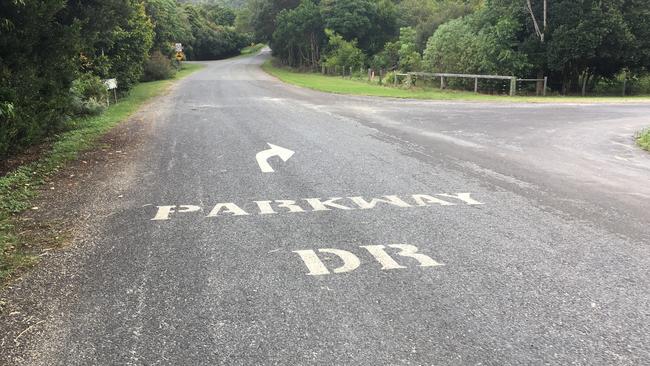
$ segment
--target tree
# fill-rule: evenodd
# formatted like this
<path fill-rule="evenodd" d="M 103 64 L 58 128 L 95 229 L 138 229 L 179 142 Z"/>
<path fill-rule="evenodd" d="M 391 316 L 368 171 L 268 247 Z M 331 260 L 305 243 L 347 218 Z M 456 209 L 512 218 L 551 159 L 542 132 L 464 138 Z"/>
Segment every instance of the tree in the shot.
<path fill-rule="evenodd" d="M 518 19 L 502 15 L 488 8 L 484 8 L 471 15 L 451 21 L 440 26 L 429 40 L 424 55 L 424 64 L 426 69 L 439 72 L 474 73 L 512 75 L 525 75 L 530 68 L 527 54 L 513 47 L 517 42 L 516 36 L 520 33 L 522 26 Z"/>
<path fill-rule="evenodd" d="M 323 0 L 320 5 L 325 28 L 330 29 L 349 41 L 356 39 L 360 48 L 369 54 L 375 54 L 381 50 L 385 42 L 395 37 L 397 32 L 397 22 L 395 8 L 390 1 L 384 0 L 377 2 L 369 0 Z"/>
<path fill-rule="evenodd" d="M 60 16 L 67 3 L 63 0 L 25 0 L 21 1 L 0 1 L 0 159 L 22 147 L 39 141 L 48 134 L 61 130 L 65 125 L 66 117 L 70 112 L 71 97 L 69 90 L 76 74 L 78 55 L 81 48 L 81 41 L 79 37 L 79 24 L 70 22 Z"/>
<path fill-rule="evenodd" d="M 325 42 L 325 35 L 321 17 L 318 6 L 312 0 L 303 0 L 299 6 L 291 10 L 286 9 L 280 12 L 277 19 L 277 26 L 272 38 L 271 44 L 274 55 L 290 66 L 300 66 L 305 65 L 313 68 L 317 67 L 320 60 L 320 52 Z"/>
<path fill-rule="evenodd" d="M 292 9 L 296 7 L 300 4 L 300 0 L 250 0 L 248 4 L 248 8 L 250 12 L 251 28 L 254 29 L 254 39 L 259 42 L 270 42 L 275 31 L 277 15 L 284 9 Z"/>
<path fill-rule="evenodd" d="M 171 52 L 173 43 L 189 44 L 193 38 L 188 22 L 187 16 L 182 7 L 174 0 L 146 0 L 145 5 L 146 13 L 150 18 L 154 26 L 154 30 L 155 34 L 152 48 L 163 52 L 163 54 L 167 54 Z"/>
<path fill-rule="evenodd" d="M 193 37 L 193 39 L 185 48 L 185 52 L 188 58 L 198 60 L 220 59 L 238 54 L 243 47 L 248 43 L 248 38 L 240 33 L 236 32 L 234 27 L 215 24 L 211 19 L 211 15 L 206 7 L 199 5 L 185 5 L 184 10 L 187 15 Z"/>
<path fill-rule="evenodd" d="M 416 41 L 416 31 L 410 27 L 404 27 L 400 29 L 399 48 L 398 52 L 399 60 L 399 69 L 405 72 L 415 71 L 420 69 L 421 65 L 421 56 L 417 50 Z"/>
<path fill-rule="evenodd" d="M 400 27 L 412 27 L 415 31 L 415 42 L 419 53 L 424 51 L 428 40 L 439 26 L 449 21 L 475 12 L 481 2 L 480 0 L 469 0 L 465 1 L 453 0 L 403 0 L 398 2 L 398 23 Z"/>
<path fill-rule="evenodd" d="M 361 50 L 357 46 L 355 41 L 346 41 L 342 36 L 337 34 L 333 30 L 326 29 L 325 32 L 329 39 L 327 52 L 324 56 L 324 60 L 323 64 L 327 67 L 341 68 L 344 72 L 350 68 L 356 70 L 364 66 L 365 56 Z"/>
<path fill-rule="evenodd" d="M 145 61 L 148 57 L 150 49 L 153 44 L 154 32 L 154 28 L 149 17 L 146 15 L 144 4 L 136 1 L 132 1 L 133 11 L 128 18 L 113 31 L 111 47 L 106 51 L 106 55 L 110 61 L 111 65 L 110 70 L 110 75 L 101 75 L 99 76 L 107 77 L 111 76 L 117 78 L 119 87 L 123 92 L 129 90 L 134 84 L 138 82 L 143 72 L 143 66 Z"/>

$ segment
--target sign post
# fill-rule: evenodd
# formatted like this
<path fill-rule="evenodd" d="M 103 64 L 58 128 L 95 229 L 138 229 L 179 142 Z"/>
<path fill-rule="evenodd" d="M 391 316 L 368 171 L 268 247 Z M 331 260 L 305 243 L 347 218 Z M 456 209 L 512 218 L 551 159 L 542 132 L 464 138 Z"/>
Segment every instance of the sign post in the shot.
<path fill-rule="evenodd" d="M 103 80 L 103 82 L 107 90 L 113 90 L 115 101 L 116 104 L 117 102 L 117 97 L 116 93 L 117 85 L 117 79 L 113 78 L 114 79 L 107 79 Z M 109 96 L 107 99 L 107 103 L 110 107 L 110 99 Z"/>
<path fill-rule="evenodd" d="M 182 62 L 184 58 L 183 47 L 181 43 L 175 43 L 174 45 L 174 49 L 176 53 L 175 58 L 176 59 L 178 68 L 180 68 L 180 66 L 181 60 Z"/>

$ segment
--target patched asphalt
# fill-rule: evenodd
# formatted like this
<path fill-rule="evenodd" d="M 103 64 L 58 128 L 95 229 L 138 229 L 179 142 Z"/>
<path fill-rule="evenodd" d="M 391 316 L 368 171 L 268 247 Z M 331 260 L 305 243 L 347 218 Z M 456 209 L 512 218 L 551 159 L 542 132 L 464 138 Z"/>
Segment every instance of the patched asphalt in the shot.
<path fill-rule="evenodd" d="M 103 174 L 79 188 L 84 224 L 72 246 L 49 258 L 4 293 L 9 300 L 29 297 L 42 306 L 32 312 L 34 326 L 18 340 L 4 339 L 0 359 L 9 364 L 42 365 L 195 365 L 320 364 L 324 365 L 577 364 L 650 364 L 650 155 L 633 146 L 633 133 L 650 124 L 650 106 L 641 104 L 613 105 L 474 103 L 450 103 L 332 95 L 285 85 L 258 69 L 267 54 L 259 56 L 206 63 L 206 68 L 184 80 L 145 113 L 141 142 L 110 174 Z M 268 161 L 276 172 L 263 174 L 254 158 L 269 142 L 296 152 L 286 163 L 275 157 Z M 442 266 L 422 267 L 413 258 L 401 257 L 391 244 L 411 244 Z M 411 207 L 379 203 L 372 209 L 358 209 L 348 197 L 379 198 L 395 195 Z M 334 273 L 343 264 L 337 256 L 317 251 L 326 248 L 344 250 L 359 258 L 359 267 L 346 273 Z M 331 273 L 312 277 L 298 250 L 313 250 Z M 379 245 L 404 268 L 385 270 L 364 246 Z M 306 212 L 292 212 L 273 203 L 276 214 L 261 214 L 256 201 L 292 200 Z M 337 203 L 356 209 L 315 211 L 304 199 L 342 197 Z M 159 206 L 198 205 L 197 212 L 171 213 L 168 220 L 153 220 Z M 249 215 L 207 216 L 217 203 L 232 203 Z M 455 204 L 418 206 L 411 195 L 426 194 Z M 444 195 L 464 192 L 483 204 L 470 204 Z"/>

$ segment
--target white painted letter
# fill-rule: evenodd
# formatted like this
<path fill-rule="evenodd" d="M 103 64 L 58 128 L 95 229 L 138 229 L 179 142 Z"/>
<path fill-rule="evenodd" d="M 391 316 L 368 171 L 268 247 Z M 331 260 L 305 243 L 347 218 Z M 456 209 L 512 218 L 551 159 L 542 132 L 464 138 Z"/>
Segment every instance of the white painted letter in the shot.
<path fill-rule="evenodd" d="M 450 198 L 454 198 L 460 200 L 464 202 L 468 205 L 480 205 L 484 204 L 478 201 L 477 201 L 470 197 L 470 193 L 456 193 L 455 195 L 445 194 L 435 194 L 437 195 Z"/>
<path fill-rule="evenodd" d="M 218 216 L 221 211 L 224 210 L 224 213 L 230 213 L 235 216 L 246 215 L 250 215 L 234 203 L 218 203 L 206 217 L 214 217 Z"/>
<path fill-rule="evenodd" d="M 322 253 L 328 253 L 336 255 L 343 261 L 343 265 L 333 270 L 334 273 L 343 273 L 352 271 L 359 267 L 361 261 L 354 254 L 344 250 L 326 248 L 317 250 Z M 309 270 L 308 275 L 321 275 L 330 274 L 330 272 L 313 250 L 300 250 L 292 252 L 299 254 L 301 258 Z"/>
<path fill-rule="evenodd" d="M 385 246 L 381 245 L 371 245 L 367 246 L 360 246 L 366 249 L 382 266 L 382 270 L 396 269 L 403 268 L 407 267 L 399 265 L 392 257 L 385 252 Z"/>
<path fill-rule="evenodd" d="M 307 267 L 309 271 L 308 275 L 323 275 L 330 274 L 329 270 L 325 266 L 313 250 L 298 250 L 293 252 L 298 254 L 301 258 Z"/>
<path fill-rule="evenodd" d="M 377 203 L 385 203 L 393 205 L 400 207 L 412 207 L 398 197 L 394 195 L 389 195 L 387 196 L 383 196 L 387 199 L 380 199 L 374 198 L 369 202 L 365 201 L 364 197 L 349 197 L 349 199 L 359 206 L 360 209 L 371 209 L 375 207 Z"/>
<path fill-rule="evenodd" d="M 276 200 L 275 203 L 278 203 L 278 207 L 286 208 L 289 209 L 289 212 L 304 212 L 304 210 L 299 206 L 295 204 L 295 201 L 291 200 Z"/>
<path fill-rule="evenodd" d="M 418 249 L 416 246 L 405 244 L 392 244 L 388 247 L 396 248 L 401 250 L 397 255 L 404 257 L 408 257 L 412 258 L 416 260 L 421 264 L 418 265 L 424 267 L 437 266 L 445 265 L 437 262 L 428 256 L 423 254 L 417 253 Z"/>
<path fill-rule="evenodd" d="M 199 206 L 189 205 L 180 205 L 178 211 L 174 211 L 177 206 L 157 206 L 158 210 L 155 217 L 150 220 L 168 220 L 171 213 L 182 213 L 195 212 L 201 209 Z"/>
<path fill-rule="evenodd" d="M 341 205 L 333 202 L 342 198 L 337 197 L 335 198 L 331 198 L 322 202 L 320 198 L 309 198 L 305 199 L 312 207 L 314 211 L 320 211 L 331 210 L 328 207 L 345 210 L 352 210 L 352 208 Z"/>
<path fill-rule="evenodd" d="M 274 214 L 276 213 L 270 205 L 271 201 L 255 201 L 255 202 L 260 210 L 260 214 Z"/>
<path fill-rule="evenodd" d="M 416 205 L 421 206 L 428 206 L 428 204 L 438 204 L 442 206 L 451 205 L 456 205 L 453 203 L 451 203 L 434 197 L 429 195 L 425 195 L 417 194 L 416 195 L 412 195 L 413 200 L 416 202 Z"/>

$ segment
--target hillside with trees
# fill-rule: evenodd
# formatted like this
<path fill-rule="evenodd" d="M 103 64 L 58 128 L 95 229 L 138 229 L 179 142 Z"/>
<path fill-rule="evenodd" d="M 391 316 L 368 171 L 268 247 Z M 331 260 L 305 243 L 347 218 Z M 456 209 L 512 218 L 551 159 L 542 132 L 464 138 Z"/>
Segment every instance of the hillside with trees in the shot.
<path fill-rule="evenodd" d="M 317 70 L 323 65 L 357 69 L 361 66 L 389 70 L 467 73 L 512 75 L 531 78 L 548 76 L 555 91 L 564 94 L 603 91 L 622 78 L 627 78 L 630 92 L 650 92 L 647 74 L 650 67 L 650 2 L 641 0 L 399 0 L 249 0 L 248 7 L 240 12 L 240 18 L 246 17 L 258 40 L 269 42 L 277 59 L 284 65 L 304 70 Z"/>

